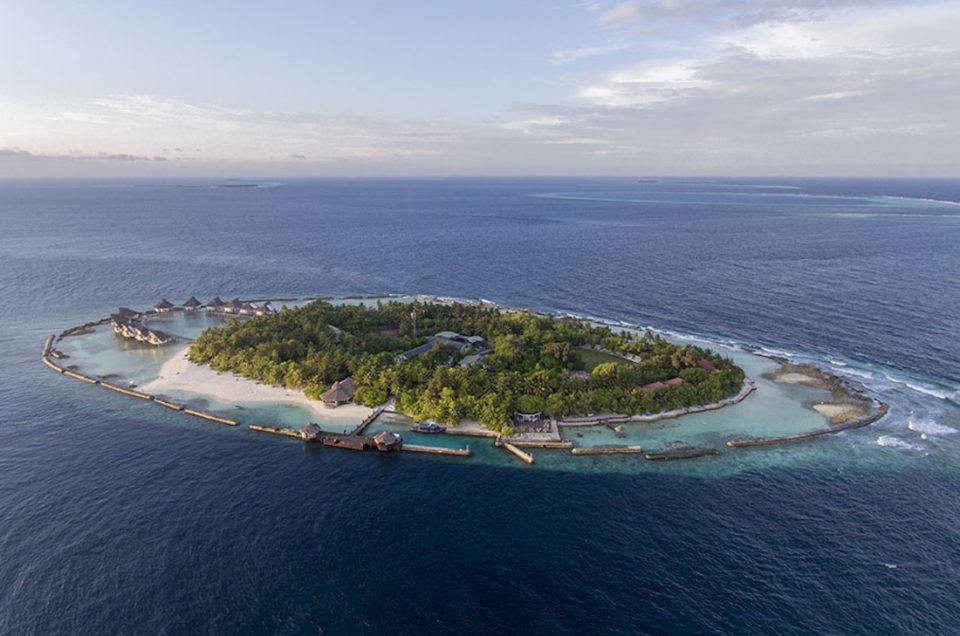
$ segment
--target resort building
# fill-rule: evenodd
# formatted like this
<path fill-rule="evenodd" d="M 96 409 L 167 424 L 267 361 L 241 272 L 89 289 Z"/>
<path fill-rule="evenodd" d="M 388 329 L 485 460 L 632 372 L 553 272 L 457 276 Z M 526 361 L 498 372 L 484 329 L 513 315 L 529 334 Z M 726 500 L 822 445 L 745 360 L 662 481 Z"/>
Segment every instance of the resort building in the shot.
<path fill-rule="evenodd" d="M 461 366 L 469 366 L 479 361 L 481 357 L 489 353 L 484 338 L 480 336 L 466 336 L 450 331 L 442 331 L 433 336 L 429 336 L 427 342 L 400 354 L 395 357 L 395 362 L 399 364 L 430 351 L 436 344 L 454 348 L 461 352 L 469 351 L 475 351 L 479 356 L 470 360 L 466 365 L 461 362 Z"/>
<path fill-rule="evenodd" d="M 187 310 L 192 311 L 198 310 L 202 305 L 200 301 L 193 296 L 191 296 L 188 300 L 183 303 L 183 307 Z"/>
<path fill-rule="evenodd" d="M 651 391 L 684 384 L 684 380 L 679 377 L 675 377 L 665 381 L 652 382 L 639 388 L 644 391 Z"/>
<path fill-rule="evenodd" d="M 716 371 L 716 369 L 712 363 L 706 359 L 702 358 L 702 359 L 697 360 L 696 364 L 702 369 L 708 373 L 712 373 Z"/>
<path fill-rule="evenodd" d="M 394 432 L 384 431 L 380 431 L 373 439 L 375 445 L 378 451 L 385 452 L 401 450 L 402 442 L 401 436 Z"/>
<path fill-rule="evenodd" d="M 120 307 L 116 315 L 125 320 L 132 320 L 139 319 L 142 314 L 135 310 L 125 307 Z"/>
<path fill-rule="evenodd" d="M 316 423 L 311 422 L 301 427 L 300 432 L 301 438 L 305 441 L 317 441 L 319 438 L 322 431 Z"/>
<path fill-rule="evenodd" d="M 265 303 L 255 308 L 255 315 L 259 316 L 266 315 L 273 313 L 273 309 L 270 307 L 269 303 Z"/>
<path fill-rule="evenodd" d="M 469 348 L 478 349 L 482 349 L 486 347 L 484 338 L 476 335 L 472 336 L 466 336 L 450 331 L 443 331 L 438 333 L 433 337 L 442 344 L 446 346 L 450 346 L 462 351 Z"/>
<path fill-rule="evenodd" d="M 154 311 L 158 313 L 162 313 L 171 311 L 175 306 L 166 299 L 162 298 L 154 307 Z"/>
<path fill-rule="evenodd" d="M 208 310 L 218 311 L 222 311 L 225 303 L 218 295 L 217 297 L 208 302 L 206 306 Z"/>
<path fill-rule="evenodd" d="M 238 298 L 235 298 L 230 301 L 224 304 L 221 310 L 226 313 L 239 314 L 241 308 L 243 304 Z"/>
<path fill-rule="evenodd" d="M 356 391 L 356 386 L 351 377 L 333 383 L 330 388 L 321 395 L 321 399 L 326 407 L 334 408 L 350 402 L 353 398 Z"/>
<path fill-rule="evenodd" d="M 524 413 L 519 411 L 514 413 L 514 418 L 517 423 L 536 423 L 543 419 L 542 412 L 528 413 Z"/>
<path fill-rule="evenodd" d="M 134 317 L 127 317 L 119 313 L 111 314 L 111 325 L 115 333 L 125 338 L 155 346 L 159 346 L 167 344 L 174 341 L 174 337 L 159 330 L 151 329 L 139 321 Z"/>

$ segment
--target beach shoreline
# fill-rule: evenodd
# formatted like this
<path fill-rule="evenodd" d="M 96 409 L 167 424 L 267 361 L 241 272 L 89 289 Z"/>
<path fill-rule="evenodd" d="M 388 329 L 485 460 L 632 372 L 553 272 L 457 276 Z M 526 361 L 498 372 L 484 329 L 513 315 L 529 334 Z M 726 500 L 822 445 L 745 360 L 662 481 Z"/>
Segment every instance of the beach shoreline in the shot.
<path fill-rule="evenodd" d="M 165 395 L 172 391 L 183 394 L 195 394 L 210 398 L 225 404 L 251 403 L 286 404 L 304 407 L 320 419 L 355 419 L 359 422 L 373 411 L 369 408 L 351 403 L 333 409 L 324 406 L 322 402 L 309 399 L 300 390 L 266 385 L 229 372 L 218 372 L 209 367 L 198 365 L 190 361 L 187 356 L 190 346 L 183 347 L 161 366 L 158 378 L 139 387 L 143 391 L 158 395 Z"/>

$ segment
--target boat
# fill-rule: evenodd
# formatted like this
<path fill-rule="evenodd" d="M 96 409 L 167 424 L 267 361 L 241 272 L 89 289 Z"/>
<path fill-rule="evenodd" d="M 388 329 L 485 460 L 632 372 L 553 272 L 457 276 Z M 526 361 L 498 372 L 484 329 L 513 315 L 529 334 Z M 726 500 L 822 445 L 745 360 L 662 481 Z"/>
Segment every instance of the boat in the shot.
<path fill-rule="evenodd" d="M 418 422 L 412 426 L 410 430 L 414 432 L 427 433 L 442 433 L 446 431 L 446 427 L 440 424 L 428 422 Z"/>

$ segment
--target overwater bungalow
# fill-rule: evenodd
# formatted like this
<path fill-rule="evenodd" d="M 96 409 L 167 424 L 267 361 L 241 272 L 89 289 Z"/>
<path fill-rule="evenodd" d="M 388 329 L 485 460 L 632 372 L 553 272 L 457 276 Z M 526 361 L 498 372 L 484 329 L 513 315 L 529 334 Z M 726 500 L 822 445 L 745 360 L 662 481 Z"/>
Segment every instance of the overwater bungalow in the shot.
<path fill-rule="evenodd" d="M 219 296 L 217 296 L 206 304 L 207 310 L 222 311 L 225 303 Z"/>
<path fill-rule="evenodd" d="M 125 320 L 133 320 L 139 318 L 141 312 L 125 307 L 120 307 L 116 315 Z"/>
<path fill-rule="evenodd" d="M 158 313 L 162 313 L 171 311 L 175 306 L 166 299 L 162 298 L 154 307 L 154 311 Z"/>
<path fill-rule="evenodd" d="M 334 408 L 347 403 L 352 400 L 356 391 L 356 386 L 351 377 L 333 383 L 330 388 L 321 395 L 321 399 L 326 407 Z"/>
<path fill-rule="evenodd" d="M 193 296 L 191 296 L 188 300 L 183 303 L 183 307 L 187 310 L 194 311 L 198 309 L 203 305 L 200 301 Z"/>
<path fill-rule="evenodd" d="M 319 426 L 315 423 L 311 422 L 301 427 L 300 432 L 301 438 L 305 441 L 318 441 L 321 433 L 322 432 Z"/>
<path fill-rule="evenodd" d="M 225 313 L 238 314 L 243 303 L 236 297 L 223 305 L 222 309 Z"/>
<path fill-rule="evenodd" d="M 273 313 L 273 309 L 270 307 L 269 303 L 264 303 L 259 306 L 255 308 L 255 315 L 259 316 L 266 315 Z"/>
<path fill-rule="evenodd" d="M 380 431 L 374 438 L 374 443 L 378 451 L 384 452 L 397 451 L 401 450 L 402 442 L 401 436 L 394 432 L 384 431 Z"/>
<path fill-rule="evenodd" d="M 241 315 L 255 315 L 256 310 L 252 304 L 248 302 L 244 302 L 239 305 L 238 313 Z"/>

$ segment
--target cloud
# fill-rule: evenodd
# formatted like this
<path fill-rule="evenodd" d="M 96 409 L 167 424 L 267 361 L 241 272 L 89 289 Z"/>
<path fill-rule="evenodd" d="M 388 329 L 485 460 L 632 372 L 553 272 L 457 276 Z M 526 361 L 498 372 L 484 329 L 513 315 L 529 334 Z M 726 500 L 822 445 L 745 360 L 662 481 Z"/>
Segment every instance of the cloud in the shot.
<path fill-rule="evenodd" d="M 599 19 L 600 24 L 608 28 L 650 31 L 682 25 L 699 24 L 717 26 L 746 26 L 778 22 L 802 22 L 819 20 L 827 12 L 845 8 L 896 4 L 896 0 L 629 0 L 617 4 L 602 13 Z"/>
<path fill-rule="evenodd" d="M 567 64 L 586 58 L 606 55 L 610 53 L 624 51 L 636 48 L 637 43 L 629 42 L 617 42 L 601 45 L 584 47 L 568 50 L 559 50 L 552 53 L 549 59 L 551 64 L 559 66 Z"/>
<path fill-rule="evenodd" d="M 114 153 L 100 152 L 93 154 L 85 154 L 77 152 L 70 154 L 52 154 L 28 151 L 17 147 L 11 148 L 0 148 L 0 160 L 7 159 L 12 159 L 24 161 L 39 161 L 43 162 L 56 161 L 69 161 L 88 162 L 92 161 L 113 162 L 167 162 L 167 158 L 160 156 L 142 156 L 125 153 Z"/>

